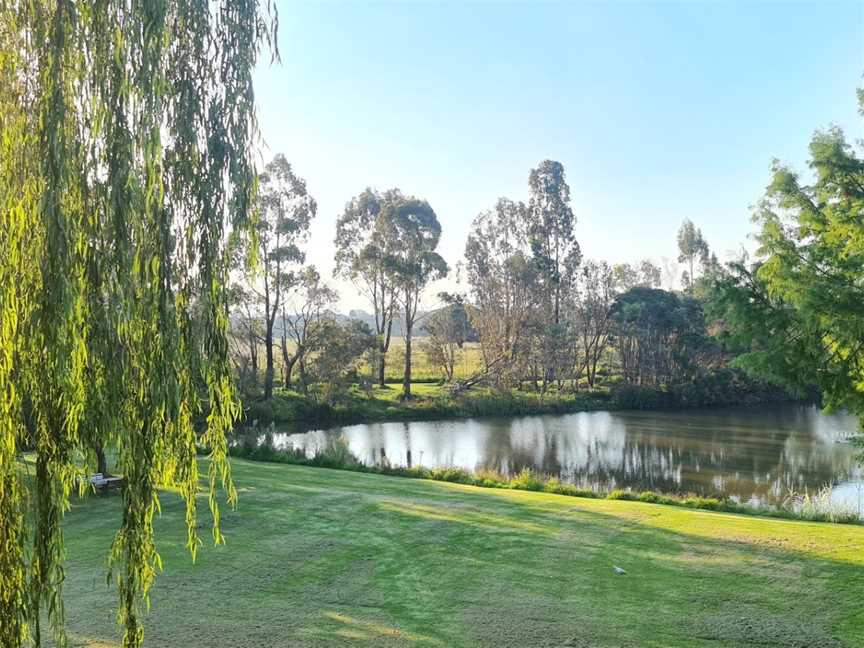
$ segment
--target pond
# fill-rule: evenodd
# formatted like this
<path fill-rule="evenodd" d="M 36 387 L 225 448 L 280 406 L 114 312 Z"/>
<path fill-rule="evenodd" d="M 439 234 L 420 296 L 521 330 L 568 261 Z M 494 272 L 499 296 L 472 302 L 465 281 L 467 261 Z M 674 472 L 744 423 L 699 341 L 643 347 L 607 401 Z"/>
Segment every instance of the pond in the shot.
<path fill-rule="evenodd" d="M 729 496 L 742 503 L 775 506 L 787 500 L 790 494 L 831 490 L 830 500 L 862 510 L 864 503 L 864 477 L 855 457 L 859 449 L 848 441 L 858 428 L 856 418 L 842 414 L 825 415 L 813 405 L 782 404 L 744 408 L 651 412 L 590 412 L 558 415 L 435 421 L 374 423 L 307 431 L 275 430 L 265 440 L 280 449 L 294 448 L 312 457 L 334 443 L 344 443 L 356 459 L 368 465 L 458 467 L 471 471 L 490 469 L 509 477 L 526 467 L 577 485 L 605 491 L 617 488 Z"/>

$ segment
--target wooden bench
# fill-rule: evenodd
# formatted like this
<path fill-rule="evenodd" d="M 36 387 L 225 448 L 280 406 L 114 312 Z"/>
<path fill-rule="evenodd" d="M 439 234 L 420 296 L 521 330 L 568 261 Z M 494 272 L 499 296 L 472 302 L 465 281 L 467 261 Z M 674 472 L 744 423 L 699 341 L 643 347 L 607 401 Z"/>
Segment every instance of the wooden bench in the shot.
<path fill-rule="evenodd" d="M 124 486 L 126 481 L 124 477 L 105 476 L 101 473 L 96 473 L 90 478 L 90 482 L 98 492 L 105 492 L 114 489 L 121 488 Z"/>

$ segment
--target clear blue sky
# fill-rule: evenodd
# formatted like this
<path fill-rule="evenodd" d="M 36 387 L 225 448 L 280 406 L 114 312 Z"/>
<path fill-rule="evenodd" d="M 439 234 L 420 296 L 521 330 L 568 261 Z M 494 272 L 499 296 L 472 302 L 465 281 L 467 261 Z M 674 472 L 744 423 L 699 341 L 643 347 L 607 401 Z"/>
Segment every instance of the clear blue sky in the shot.
<path fill-rule="evenodd" d="M 864 135 L 854 96 L 864 74 L 864 2 L 752 3 L 369 4 L 279 2 L 281 66 L 260 65 L 255 79 L 265 157 L 284 152 L 320 204 L 307 258 L 330 276 L 335 222 L 346 201 L 367 187 L 396 188 L 430 201 L 443 226 L 442 253 L 452 265 L 460 259 L 471 219 L 502 196 L 526 200 L 528 171 L 545 157 L 564 163 L 578 222 L 577 235 L 585 256 L 617 262 L 676 257 L 675 232 L 685 216 L 697 223 L 721 259 L 742 246 L 751 230 L 750 210 L 768 182 L 771 159 L 777 157 L 803 170 L 809 138 L 815 129 L 838 123 L 853 140 Z M 340 284 L 343 309 L 364 306 L 355 292 Z"/>

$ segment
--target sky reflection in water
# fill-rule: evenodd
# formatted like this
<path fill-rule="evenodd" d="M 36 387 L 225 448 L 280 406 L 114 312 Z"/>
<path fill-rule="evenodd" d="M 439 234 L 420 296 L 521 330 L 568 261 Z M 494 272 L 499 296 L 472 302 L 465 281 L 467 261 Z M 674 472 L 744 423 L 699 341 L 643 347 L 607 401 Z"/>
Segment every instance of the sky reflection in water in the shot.
<path fill-rule="evenodd" d="M 650 489 L 667 492 L 718 493 L 731 496 L 743 502 L 776 504 L 792 490 L 813 492 L 827 485 L 834 487 L 836 497 L 857 506 L 862 497 L 862 473 L 855 459 L 857 448 L 844 440 L 858 430 L 856 418 L 842 414 L 824 415 L 814 406 L 784 404 L 758 407 L 667 412 L 591 412 L 549 416 L 363 424 L 303 432 L 275 431 L 271 441 L 276 448 L 299 447 L 310 457 L 338 439 L 344 440 L 353 455 L 366 464 L 417 465 L 428 467 L 457 466 L 468 470 L 491 469 L 508 476 L 526 467 L 576 484 L 607 490 L 614 488 Z"/>

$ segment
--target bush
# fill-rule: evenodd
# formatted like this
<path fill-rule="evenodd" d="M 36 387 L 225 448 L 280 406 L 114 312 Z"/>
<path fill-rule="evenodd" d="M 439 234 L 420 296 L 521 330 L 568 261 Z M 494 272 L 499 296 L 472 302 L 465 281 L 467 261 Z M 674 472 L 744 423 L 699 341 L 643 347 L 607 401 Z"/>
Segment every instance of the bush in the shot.
<path fill-rule="evenodd" d="M 254 401 L 248 404 L 244 412 L 244 419 L 247 424 L 255 426 L 264 427 L 268 426 L 274 422 L 274 409 L 272 400 L 265 401 L 264 400 Z"/>
<path fill-rule="evenodd" d="M 464 469 L 451 467 L 440 468 L 429 470 L 429 478 L 434 480 L 472 485 L 476 482 L 472 475 Z"/>
<path fill-rule="evenodd" d="M 599 494 L 590 489 L 580 488 L 572 484 L 564 483 L 560 482 L 557 478 L 550 478 L 545 483 L 543 488 L 544 492 L 574 497 L 593 498 L 597 498 Z"/>
<path fill-rule="evenodd" d="M 347 443 L 343 438 L 339 438 L 330 443 L 320 452 L 307 462 L 311 465 L 332 468 L 349 468 L 360 465 L 359 461 L 350 451 Z"/>
<path fill-rule="evenodd" d="M 523 468 L 517 476 L 510 480 L 510 487 L 517 490 L 540 491 L 544 490 L 544 481 L 537 476 L 530 468 Z"/>
<path fill-rule="evenodd" d="M 491 470 L 481 470 L 475 473 L 474 480 L 475 485 L 490 488 L 500 488 L 508 486 L 508 479 L 499 472 Z"/>
<path fill-rule="evenodd" d="M 651 387 L 632 385 L 624 385 L 613 389 L 611 401 L 614 407 L 621 409 L 629 409 L 648 410 L 672 408 L 676 406 L 678 400 L 674 393 Z"/>

